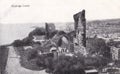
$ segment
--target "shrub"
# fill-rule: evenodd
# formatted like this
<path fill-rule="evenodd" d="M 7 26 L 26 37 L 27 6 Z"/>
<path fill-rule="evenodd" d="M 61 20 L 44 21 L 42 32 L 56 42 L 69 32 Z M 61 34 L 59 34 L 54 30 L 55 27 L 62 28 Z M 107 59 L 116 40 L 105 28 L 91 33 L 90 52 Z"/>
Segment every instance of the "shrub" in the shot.
<path fill-rule="evenodd" d="M 33 31 L 32 30 L 29 34 L 30 37 L 34 35 L 45 35 L 45 31 L 46 32 L 44 28 L 40 27 L 35 28 Z"/>
<path fill-rule="evenodd" d="M 16 40 L 11 44 L 15 47 L 26 46 L 32 45 L 33 41 L 31 40 L 34 38 L 30 37 L 27 37 L 21 40 Z"/>
<path fill-rule="evenodd" d="M 62 71 L 62 74 L 65 74 L 65 72 L 69 72 L 73 71 L 73 72 L 78 70 L 82 70 L 84 67 L 84 65 L 80 59 L 81 58 L 67 56 L 62 55 L 60 56 L 59 56 L 57 60 L 55 60 L 51 57 L 49 57 L 45 58 L 46 62 L 45 65 L 46 63 L 47 71 L 49 68 L 49 71 L 54 73 L 55 74 L 60 74 Z"/>
<path fill-rule="evenodd" d="M 100 38 L 87 38 L 87 40 L 86 44 L 87 50 L 89 53 L 89 54 L 93 54 L 97 53 L 97 55 L 102 55 L 103 57 L 111 59 L 110 48 L 105 42 L 106 41 Z"/>
<path fill-rule="evenodd" d="M 11 44 L 15 47 L 23 46 L 23 44 L 24 44 L 22 40 L 16 40 Z"/>

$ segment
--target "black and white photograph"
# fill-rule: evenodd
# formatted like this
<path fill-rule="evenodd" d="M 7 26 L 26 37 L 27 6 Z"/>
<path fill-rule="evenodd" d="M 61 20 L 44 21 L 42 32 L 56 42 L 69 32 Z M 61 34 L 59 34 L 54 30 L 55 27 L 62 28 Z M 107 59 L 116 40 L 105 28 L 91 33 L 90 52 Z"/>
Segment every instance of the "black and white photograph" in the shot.
<path fill-rule="evenodd" d="M 120 0 L 0 0 L 0 74 L 120 74 Z"/>

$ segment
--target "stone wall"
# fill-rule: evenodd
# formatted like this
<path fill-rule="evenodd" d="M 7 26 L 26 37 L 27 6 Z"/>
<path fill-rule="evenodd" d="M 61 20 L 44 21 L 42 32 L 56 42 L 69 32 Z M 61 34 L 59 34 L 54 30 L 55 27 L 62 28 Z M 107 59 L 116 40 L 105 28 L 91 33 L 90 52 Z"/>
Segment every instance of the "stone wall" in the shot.
<path fill-rule="evenodd" d="M 9 51 L 7 47 L 8 46 L 0 46 L 0 74 L 5 74 L 5 69 L 7 61 L 8 55 L 8 51 Z"/>

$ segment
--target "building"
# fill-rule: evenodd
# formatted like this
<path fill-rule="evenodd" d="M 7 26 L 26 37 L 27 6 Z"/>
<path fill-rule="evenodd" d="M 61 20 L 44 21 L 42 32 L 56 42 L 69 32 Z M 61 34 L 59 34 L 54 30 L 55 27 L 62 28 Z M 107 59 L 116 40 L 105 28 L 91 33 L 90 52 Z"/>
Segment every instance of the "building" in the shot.
<path fill-rule="evenodd" d="M 33 37 L 33 41 L 36 42 L 41 42 L 45 41 L 45 35 L 34 35 Z"/>

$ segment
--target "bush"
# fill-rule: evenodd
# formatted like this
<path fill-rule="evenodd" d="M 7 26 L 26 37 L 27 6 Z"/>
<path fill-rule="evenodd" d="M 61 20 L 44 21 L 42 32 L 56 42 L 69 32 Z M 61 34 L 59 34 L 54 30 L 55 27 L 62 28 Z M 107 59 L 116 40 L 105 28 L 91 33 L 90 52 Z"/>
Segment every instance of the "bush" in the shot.
<path fill-rule="evenodd" d="M 34 35 L 45 35 L 45 31 L 46 32 L 44 28 L 40 27 L 38 27 L 36 28 L 28 34 L 30 35 L 28 36 L 32 37 Z"/>
<path fill-rule="evenodd" d="M 64 56 L 65 55 L 59 56 L 57 60 L 53 59 L 53 57 L 46 56 L 46 58 L 44 54 L 44 56 L 45 57 L 41 59 L 41 57 L 38 63 L 42 62 L 41 63 L 41 64 L 45 64 L 46 68 L 46 71 L 49 72 L 53 72 L 55 74 L 60 74 L 62 71 L 62 74 L 65 74 L 65 72 L 71 72 L 72 71 L 73 72 L 79 70 L 77 71 L 84 69 L 84 65 L 81 59 L 76 57 Z"/>
<path fill-rule="evenodd" d="M 15 47 L 23 46 L 23 44 L 24 44 L 22 40 L 16 40 L 11 44 Z"/>
<path fill-rule="evenodd" d="M 26 51 L 25 49 L 23 53 L 22 51 L 22 54 L 20 58 L 20 63 L 22 67 L 32 70 L 38 70 L 36 71 L 42 70 L 46 67 L 45 66 L 43 59 L 41 60 L 43 61 L 42 65 L 39 66 L 37 63 L 39 55 L 38 54 L 37 50 L 33 49 L 27 49 Z M 44 58 L 44 57 L 43 56 L 43 58 Z"/>
<path fill-rule="evenodd" d="M 106 66 L 109 61 L 110 63 L 109 59 L 102 57 L 98 56 L 94 57 L 89 57 L 91 56 L 85 58 L 85 63 L 86 67 L 91 66 L 95 67 L 96 68 L 100 68 Z"/>
<path fill-rule="evenodd" d="M 46 72 L 56 74 L 66 74 L 66 72 L 72 74 L 74 74 L 77 70 L 78 74 L 84 74 L 84 63 L 82 58 L 80 58 L 73 56 L 73 57 L 62 55 L 57 58 L 59 59 L 53 59 L 53 56 L 50 56 L 48 55 L 53 53 L 48 53 L 50 54 L 46 54 L 40 55 L 36 63 L 39 67 L 43 66 L 46 70 Z"/>
<path fill-rule="evenodd" d="M 74 74 L 74 73 L 77 74 L 84 74 L 84 65 L 81 59 L 74 56 L 73 57 L 67 56 L 62 56 L 64 55 L 60 56 L 59 56 L 57 60 L 54 60 L 54 65 L 53 63 L 54 72 L 53 70 L 54 74 L 67 74 L 65 73 Z M 75 73 L 75 72 L 76 72 L 77 73 Z"/>
<path fill-rule="evenodd" d="M 34 38 L 30 37 L 27 37 L 21 40 L 16 40 L 11 44 L 15 47 L 26 46 L 32 45 L 33 41 L 31 40 Z"/>
<path fill-rule="evenodd" d="M 87 38 L 87 40 L 86 44 L 87 50 L 89 53 L 89 54 L 93 54 L 97 53 L 97 55 L 102 55 L 103 57 L 111 59 L 110 48 L 105 42 L 106 41 L 100 38 Z"/>

